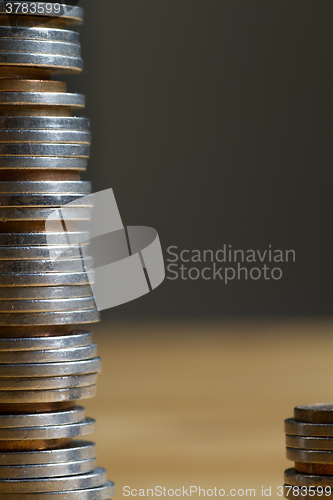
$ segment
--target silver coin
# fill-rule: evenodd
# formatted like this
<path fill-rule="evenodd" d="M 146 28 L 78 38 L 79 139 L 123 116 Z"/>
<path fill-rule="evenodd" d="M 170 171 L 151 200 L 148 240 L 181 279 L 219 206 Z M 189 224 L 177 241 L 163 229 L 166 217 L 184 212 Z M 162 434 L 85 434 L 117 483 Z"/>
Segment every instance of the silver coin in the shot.
<path fill-rule="evenodd" d="M 10 440 L 8 441 L 18 440 L 22 441 L 29 440 L 42 440 L 65 439 L 86 436 L 93 433 L 96 427 L 94 419 L 87 418 L 80 422 L 60 425 L 56 425 L 37 427 L 14 428 L 10 429 L 6 428 L 0 428 L 0 440 Z"/>
<path fill-rule="evenodd" d="M 1 38 L 1 48 L 0 53 L 17 53 L 40 54 L 55 55 L 68 56 L 77 58 L 81 58 L 81 47 L 79 43 L 58 42 L 51 40 L 31 40 L 21 39 L 17 40 L 12 38 Z"/>
<path fill-rule="evenodd" d="M 87 167 L 87 159 L 78 157 L 71 158 L 63 157 L 46 157 L 17 156 L 13 157 L 1 157 L 0 170 L 19 170 L 23 169 L 30 170 L 71 170 L 84 171 Z"/>
<path fill-rule="evenodd" d="M 4 273 L 8 274 L 11 273 L 37 273 L 54 272 L 58 273 L 69 272 L 81 272 L 92 269 L 93 265 L 93 261 L 91 257 L 83 258 L 44 260 L 19 260 L 12 261 L 0 260 L 0 275 Z"/>
<path fill-rule="evenodd" d="M 96 308 L 90 310 L 57 312 L 37 313 L 0 313 L 0 326 L 41 326 L 62 325 L 73 324 L 71 325 L 88 324 L 98 322 L 100 319 L 99 313 Z"/>
<path fill-rule="evenodd" d="M 72 401 L 77 401 L 81 399 L 87 399 L 95 397 L 97 385 L 92 386 L 64 389 L 33 391 L 1 391 L 1 401 L 5 404 L 17 404 L 48 403 Z"/>
<path fill-rule="evenodd" d="M 2 181 L 0 184 L 0 193 L 5 194 L 17 194 L 21 193 L 28 194 L 55 194 L 72 194 L 89 195 L 91 191 L 91 183 L 86 181 L 15 181 L 17 182 Z"/>
<path fill-rule="evenodd" d="M 0 428 L 34 427 L 40 427 L 52 425 L 62 425 L 66 424 L 77 423 L 85 419 L 85 408 L 78 406 L 76 406 L 70 410 L 55 412 L 28 414 L 23 414 L 19 415 L 15 414 L 10 415 L 0 414 Z"/>
<path fill-rule="evenodd" d="M 294 436 L 286 435 L 286 446 L 292 448 L 296 448 L 316 450 L 328 450 L 333 451 L 333 437 L 316 437 L 298 436 Z"/>
<path fill-rule="evenodd" d="M 39 116 L 7 116 L 3 117 L 0 117 L 0 128 L 2 131 L 7 130 L 13 130 L 17 129 L 21 130 L 53 130 L 56 132 L 60 132 L 63 130 L 77 132 L 89 132 L 90 126 L 90 122 L 88 118 L 82 117 L 65 117 L 47 116 L 43 117 Z M 32 31 L 29 27 L 28 31 Z"/>
<path fill-rule="evenodd" d="M 307 436 L 311 437 L 312 436 L 333 437 L 333 424 L 312 424 L 298 421 L 294 419 L 285 419 L 285 433 L 289 435 Z"/>
<path fill-rule="evenodd" d="M 51 5 L 54 8 L 50 8 L 50 3 L 44 2 L 38 2 L 39 9 L 35 13 L 36 3 L 32 1 L 23 2 L 27 5 L 27 13 L 18 12 L 22 15 L 29 16 L 56 17 L 56 18 L 60 17 L 66 21 L 71 24 L 81 24 L 83 20 L 83 9 L 80 7 L 69 5 L 63 4 L 61 3 L 59 7 L 59 13 L 57 8 L 52 4 Z M 9 13 L 8 8 L 8 2 L 4 1 L 0 1 L 0 13 L 8 15 L 15 14 L 16 10 L 15 5 L 13 5 L 13 12 Z M 58 4 L 54 4 L 57 6 L 58 8 Z"/>
<path fill-rule="evenodd" d="M 72 292 L 72 298 L 58 298 L 50 296 L 50 298 L 46 299 L 33 298 L 21 300 L 22 296 L 16 296 L 15 298 L 15 291 L 19 290 L 19 294 L 21 295 L 20 288 L 6 288 L 0 288 L 4 292 L 9 292 L 6 297 L 4 293 L 0 301 L 0 312 L 10 313 L 29 312 L 46 312 L 69 311 L 75 310 L 76 307 L 81 310 L 91 309 L 96 308 L 95 299 L 90 289 L 91 296 L 81 296 L 85 293 L 80 291 L 76 286 L 73 294 Z M 40 294 L 39 290 L 44 291 L 44 295 L 48 297 L 48 293 L 49 288 L 45 289 L 38 287 L 32 289 L 33 291 L 37 290 L 36 295 Z M 29 295 L 29 288 L 25 288 L 26 295 Z M 71 295 L 69 291 L 66 295 Z M 66 287 L 58 287 L 62 289 Z M 11 299 L 9 295 L 14 297 Z M 87 287 L 79 287 L 82 288 L 89 288 Z M 60 289 L 59 294 L 62 293 Z"/>
<path fill-rule="evenodd" d="M 73 43 L 79 43 L 79 33 L 75 31 L 66 30 L 60 29 L 54 29 L 43 27 L 28 27 L 0 26 L 0 38 L 6 38 L 28 40 L 45 40 L 62 42 Z"/>
<path fill-rule="evenodd" d="M 23 351 L 48 350 L 86 346 L 92 344 L 92 332 L 81 330 L 75 330 L 70 334 L 65 334 L 61 336 L 36 337 L 0 338 L 0 351 Z M 0 423 L 1 421 L 1 413 L 0 415 Z"/>
<path fill-rule="evenodd" d="M 40 54 L 35 54 L 6 52 L 4 53 L 0 53 L 0 66 L 30 66 L 42 68 L 50 68 L 58 70 L 58 72 L 67 73 L 78 73 L 82 71 L 83 67 L 83 59 L 67 56 L 48 55 Z M 31 102 L 21 102 L 7 102 L 7 104 L 31 104 Z M 71 102 L 70 107 L 85 107 L 81 104 L 72 104 Z M 64 103 L 58 105 L 68 106 Z"/>
<path fill-rule="evenodd" d="M 24 246 L 45 245 L 49 246 L 53 245 L 60 246 L 62 245 L 69 246 L 69 241 L 71 245 L 80 244 L 89 240 L 89 232 L 69 232 L 61 231 L 63 232 L 19 233 L 0 233 L 0 246 Z"/>
<path fill-rule="evenodd" d="M 90 149 L 88 145 L 76 144 L 55 144 L 47 143 L 43 144 L 39 143 L 0 143 L 0 156 L 47 156 L 54 157 L 58 156 L 63 157 L 72 157 L 89 158 L 90 153 Z M 0 97 L 1 99 L 1 92 Z"/>
<path fill-rule="evenodd" d="M 45 299 L 62 299 L 75 298 L 88 297 L 92 295 L 92 291 L 91 286 L 87 286 L 43 287 L 0 287 L 0 300 L 22 300 Z M 1 338 L 0 340 L 0 347 L 1 345 Z"/>
<path fill-rule="evenodd" d="M 10 52 L 19 53 L 57 55 L 68 56 L 77 58 L 81 58 L 81 48 L 79 43 L 60 42 L 47 40 L 29 40 L 21 39 L 17 40 L 10 38 L 2 38 L 0 44 L 0 53 L 12 53 Z"/>
<path fill-rule="evenodd" d="M 0 378 L 0 399 L 1 397 L 1 391 L 39 391 L 61 389 L 68 389 L 78 387 L 86 387 L 98 384 L 97 383 L 98 373 L 94 374 L 91 374 L 67 377 L 57 377 L 31 378 L 33 379 L 15 377 L 11 378 Z"/>
<path fill-rule="evenodd" d="M 308 474 L 303 474 L 298 472 L 293 468 L 285 471 L 284 475 L 285 479 L 285 482 L 289 484 L 289 485 L 302 487 L 303 486 L 308 487 L 312 486 L 314 488 L 321 486 L 324 487 L 331 487 L 333 490 L 333 476 Z"/>
<path fill-rule="evenodd" d="M 34 208 L 43 207 L 56 207 L 58 208 L 63 206 L 67 209 L 76 208 L 89 207 L 93 206 L 93 196 L 82 196 L 82 194 L 65 194 L 61 193 L 51 194 L 43 194 L 45 193 L 37 194 L 16 194 L 12 193 L 8 194 L 0 194 L 0 205 L 1 209 L 10 207 L 13 208 L 25 208 L 30 207 Z M 65 206 L 70 203 L 70 206 Z"/>
<path fill-rule="evenodd" d="M 333 464 L 333 451 L 327 451 L 307 450 L 303 449 L 291 448 L 287 447 L 286 451 L 287 455 L 287 459 L 295 462 L 304 463 Z"/>
<path fill-rule="evenodd" d="M 29 378 L 48 377 L 63 377 L 67 376 L 88 374 L 100 372 L 101 368 L 101 359 L 98 357 L 88 360 L 76 361 L 60 363 L 41 363 L 19 364 L 16 363 L 12 364 L 0 364 L 0 378 L 15 377 L 25 377 Z"/>
<path fill-rule="evenodd" d="M 97 460 L 93 459 L 79 461 L 66 463 L 38 465 L 28 465 L 0 466 L 0 478 L 12 479 L 43 478 L 58 477 L 69 476 L 88 473 L 95 469 Z"/>
<path fill-rule="evenodd" d="M 13 274 L 0 274 L 0 287 L 17 286 L 19 287 L 24 286 L 66 286 L 71 285 L 75 286 L 82 285 L 87 285 L 94 282 L 94 274 L 92 270 L 88 272 L 78 272 L 72 273 L 68 272 L 64 273 L 48 272 L 50 273 L 21 274 L 17 275 Z"/>
<path fill-rule="evenodd" d="M 21 143 L 25 142 L 32 143 L 46 143 L 50 142 L 59 143 L 86 144 L 90 145 L 91 139 L 91 133 L 87 131 L 73 130 L 58 130 L 54 129 L 38 130 L 30 129 L 32 130 L 22 129 L 17 130 L 13 129 L 0 129 L 0 142 L 7 143 Z"/>
<path fill-rule="evenodd" d="M 17 363 L 21 364 L 26 363 L 39 363 L 75 361 L 90 359 L 97 356 L 97 344 L 91 344 L 87 346 L 64 348 L 39 351 L 24 351 L 26 350 L 10 352 L 12 351 L 0 351 L 0 364 L 5 363 Z"/>
<path fill-rule="evenodd" d="M 0 260 L 40 260 L 69 259 L 83 257 L 87 256 L 89 249 L 88 244 L 81 244 L 83 245 L 63 246 L 54 246 L 50 247 L 44 246 L 28 246 L 24 247 L 20 246 L 6 246 L 0 247 Z M 0 300 L 2 297 L 0 289 Z"/>
<path fill-rule="evenodd" d="M 107 482 L 105 485 L 98 487 L 89 489 L 69 491 L 63 491 L 43 493 L 24 493 L 24 497 L 27 499 L 40 500 L 109 500 L 114 497 L 115 493 L 115 484 L 111 482 Z M 22 494 L 18 493 L 17 494 L 14 493 L 10 495 L 10 500 L 22 500 Z"/>
<path fill-rule="evenodd" d="M 62 490 L 70 491 L 96 488 L 102 486 L 107 482 L 107 474 L 105 469 L 97 468 L 95 470 L 89 473 L 77 476 L 39 479 L 0 479 L 0 493 L 7 494 L 16 493 L 18 494 L 55 492 Z"/>
<path fill-rule="evenodd" d="M 65 448 L 54 450 L 40 450 L 28 452 L 0 452 L 0 466 L 27 465 L 40 465 L 74 462 L 85 460 L 96 459 L 96 448 L 95 443 L 87 441 L 76 441 L 73 442 Z"/>
<path fill-rule="evenodd" d="M 55 208 L 23 208 L 0 208 L 0 222 L 9 221 L 46 221 L 49 217 L 61 219 L 61 209 Z M 77 208 L 69 206 L 65 206 L 65 217 L 66 221 L 89 221 L 91 217 L 91 208 Z"/>
<path fill-rule="evenodd" d="M 50 106 L 63 106 L 75 108 L 84 108 L 85 104 L 85 96 L 80 94 L 56 92 L 0 92 L 0 105 L 27 105 Z M 33 59 L 43 58 L 46 59 L 50 59 L 51 62 L 58 58 L 54 56 L 40 56 L 32 56 Z M 14 54 L 10 54 L 9 58 L 13 64 L 20 61 L 15 61 Z M 4 63 L 5 53 L 0 54 L 0 65 Z M 18 59 L 22 58 L 22 64 L 24 64 L 23 59 L 29 56 L 24 54 L 19 54 Z M 58 59 L 76 59 L 62 56 Z"/>
<path fill-rule="evenodd" d="M 68 299 L 57 299 L 35 300 L 25 300 L 21 301 L 17 300 L 12 301 L 10 300 L 0 301 L 0 313 L 12 313 L 27 312 L 31 313 L 38 312 L 42 312 L 71 311 L 76 309 L 81 310 L 91 309 L 96 307 L 95 299 L 92 295 L 91 297 Z M 1 359 L 1 353 L 0 355 L 0 361 Z"/>

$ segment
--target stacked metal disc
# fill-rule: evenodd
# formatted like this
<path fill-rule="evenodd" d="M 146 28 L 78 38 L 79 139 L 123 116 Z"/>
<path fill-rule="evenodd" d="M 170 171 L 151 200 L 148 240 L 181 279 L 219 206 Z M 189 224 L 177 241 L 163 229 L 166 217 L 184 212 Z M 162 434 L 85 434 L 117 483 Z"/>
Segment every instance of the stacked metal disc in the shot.
<path fill-rule="evenodd" d="M 90 284 L 93 278 L 93 264 L 89 255 L 88 236 L 79 229 L 79 223 L 90 219 L 90 183 L 80 181 L 80 172 L 86 170 L 90 144 L 89 120 L 77 115 L 84 106 L 84 96 L 67 93 L 65 83 L 51 79 L 54 73 L 79 73 L 83 68 L 78 33 L 71 27 L 82 23 L 83 13 L 81 8 L 61 5 L 63 16 L 33 14 L 35 3 L 25 2 L 27 14 L 6 14 L 6 2 L 0 2 L 0 497 L 12 500 L 30 498 L 96 500 L 113 498 L 114 484 L 107 481 L 105 469 L 96 468 L 95 443 L 73 440 L 93 433 L 95 421 L 87 418 L 79 400 L 94 396 L 101 363 L 91 332 L 79 329 L 77 325 L 98 321 L 98 314 Z M 65 205 L 66 221 L 52 222 L 54 213 L 61 215 Z"/>
<path fill-rule="evenodd" d="M 285 425 L 287 452 L 287 458 L 295 463 L 293 468 L 285 471 L 285 498 L 333 498 L 333 404 L 316 404 L 307 406 L 299 406 L 294 409 L 294 418 L 285 420 Z"/>

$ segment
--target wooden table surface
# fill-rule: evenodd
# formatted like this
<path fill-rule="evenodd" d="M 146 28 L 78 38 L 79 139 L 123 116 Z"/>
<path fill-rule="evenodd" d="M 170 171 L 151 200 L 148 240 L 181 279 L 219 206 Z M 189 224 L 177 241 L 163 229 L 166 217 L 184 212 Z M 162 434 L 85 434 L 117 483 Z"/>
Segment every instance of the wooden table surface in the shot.
<path fill-rule="evenodd" d="M 261 497 L 261 487 L 272 487 L 272 498 L 278 498 L 276 487 L 283 484 L 283 470 L 293 465 L 285 459 L 283 420 L 292 416 L 294 405 L 333 401 L 333 350 L 332 321 L 296 321 L 289 322 L 189 323 L 115 323 L 105 322 L 93 328 L 103 362 L 103 372 L 99 379 L 98 397 L 87 402 L 87 415 L 97 419 L 97 431 L 94 437 L 98 445 L 99 465 L 107 468 L 109 477 L 117 483 L 117 498 L 123 497 L 123 486 L 146 489 L 161 486 L 173 489 L 194 486 L 205 488 L 243 489 L 256 488 L 256 497 Z"/>

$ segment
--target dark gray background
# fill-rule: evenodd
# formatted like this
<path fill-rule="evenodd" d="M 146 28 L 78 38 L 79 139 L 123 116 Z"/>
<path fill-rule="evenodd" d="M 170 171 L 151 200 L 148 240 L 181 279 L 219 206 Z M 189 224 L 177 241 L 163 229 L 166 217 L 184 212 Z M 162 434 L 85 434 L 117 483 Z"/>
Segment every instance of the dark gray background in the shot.
<path fill-rule="evenodd" d="M 332 130 L 332 25 L 333 1 L 281 0 L 82 0 L 78 3 L 86 10 L 85 24 L 81 29 L 85 70 L 83 76 L 69 78 L 69 89 L 87 94 L 87 115 L 91 118 L 93 137 L 92 159 L 85 179 L 92 179 L 94 192 L 110 187 L 114 189 L 124 223 L 128 225 L 149 225 L 158 230 L 164 249 L 171 245 L 191 249 L 219 249 L 225 243 L 240 248 L 265 249 L 270 244 L 277 248 L 297 250 L 297 263 L 288 267 L 282 281 L 234 282 L 227 286 L 220 282 L 190 281 L 167 281 L 154 293 L 104 314 L 114 317 L 135 317 L 303 316 L 327 315 L 331 314 L 332 268 L 331 260 Z"/>

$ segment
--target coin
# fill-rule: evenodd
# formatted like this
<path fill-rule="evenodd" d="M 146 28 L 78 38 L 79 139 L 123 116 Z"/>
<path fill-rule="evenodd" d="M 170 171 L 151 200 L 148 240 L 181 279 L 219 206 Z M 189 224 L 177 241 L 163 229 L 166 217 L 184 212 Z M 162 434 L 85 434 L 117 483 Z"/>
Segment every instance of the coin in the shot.
<path fill-rule="evenodd" d="M 0 378 L 0 399 L 1 397 L 1 391 L 34 391 L 45 390 L 66 389 L 78 387 L 86 387 L 97 384 L 98 372 L 93 374 L 90 374 L 66 377 L 57 377 L 31 378 L 31 379 L 24 377 L 21 378 L 15 377 Z M 1 427 L 1 420 L 0 425 Z"/>
<path fill-rule="evenodd" d="M 85 409 L 80 406 L 76 406 L 69 410 L 56 412 L 28 414 L 11 414 L 13 415 L 0 414 L 0 428 L 33 427 L 55 425 L 59 425 L 75 423 L 82 421 L 85 417 Z"/>
<path fill-rule="evenodd" d="M 49 130 L 57 133 L 63 130 L 77 132 L 89 132 L 90 124 L 89 119 L 82 116 L 68 116 L 64 117 L 60 116 L 0 116 L 0 129 L 4 131 L 8 130 L 20 132 L 20 130 L 43 130 L 41 131 Z"/>
<path fill-rule="evenodd" d="M 300 449 L 287 447 L 286 451 L 287 459 L 296 462 L 316 463 L 323 464 L 333 464 L 333 451 L 321 451 Z"/>
<path fill-rule="evenodd" d="M 15 105 L 52 106 L 61 106 L 70 107 L 74 109 L 82 109 L 85 105 L 85 95 L 77 94 L 50 92 L 0 92 L 0 105 L 12 106 Z M 27 54 L 10 54 L 0 53 L 0 65 L 6 63 L 12 65 L 19 63 L 28 65 L 30 60 L 32 64 L 49 66 L 53 64 L 54 66 L 68 68 L 72 66 L 78 70 L 82 70 L 82 60 L 65 56 L 55 56 Z"/>
<path fill-rule="evenodd" d="M 63 311 L 71 311 L 76 308 L 81 310 L 92 309 L 96 307 L 95 301 L 93 296 L 90 297 L 67 299 L 32 300 L 0 300 L 0 313 L 11 313 L 28 312 L 30 313 L 54 311 L 52 312 Z"/>
<path fill-rule="evenodd" d="M 76 272 L 80 273 L 92 269 L 93 265 L 93 261 L 91 257 L 88 256 L 83 259 L 82 257 L 69 259 L 33 260 L 17 260 L 13 261 L 9 260 L 0 260 L 0 275 L 14 273 L 25 274 L 54 272 L 57 273 L 65 273 L 69 272 L 72 273 Z"/>
<path fill-rule="evenodd" d="M 1 209 L 7 208 L 25 210 L 28 208 L 43 208 L 59 208 L 65 206 L 66 214 L 67 216 L 67 210 L 81 208 L 91 208 L 93 198 L 90 196 L 83 196 L 79 194 L 72 194 L 68 195 L 64 194 L 55 194 L 51 195 L 47 194 L 35 195 L 24 195 L 20 194 L 16 195 L 12 194 L 2 195 L 0 193 L 0 199 Z M 68 206 L 65 205 L 71 204 Z"/>
<path fill-rule="evenodd" d="M 92 288 L 88 285 L 79 286 L 39 287 L 0 287 L 0 300 L 18 300 L 49 299 L 66 299 L 73 298 L 88 297 L 92 295 Z M 1 338 L 0 340 L 0 346 L 1 344 Z"/>
<path fill-rule="evenodd" d="M 68 204 L 71 206 L 65 208 L 70 208 L 93 207 L 93 197 L 80 194 L 61 194 L 63 193 L 55 194 L 16 194 L 12 193 L 4 195 L 0 193 L 0 204 L 1 208 L 18 208 L 22 209 L 29 208 L 35 208 L 54 207 L 58 208 Z"/>
<path fill-rule="evenodd" d="M 316 436 L 329 437 L 329 436 L 333 437 L 333 424 L 311 424 L 297 421 L 294 419 L 286 419 L 285 422 L 285 430 L 286 434 L 292 435 L 307 436 Z"/>
<path fill-rule="evenodd" d="M 44 403 L 58 402 L 73 401 L 77 401 L 81 399 L 88 399 L 94 397 L 96 394 L 96 385 L 92 385 L 93 386 L 75 388 L 65 389 L 30 391 L 1 391 L 1 399 L 2 403 L 15 404 Z"/>
<path fill-rule="evenodd" d="M 333 404 L 329 403 L 321 403 L 323 404 L 318 404 L 302 406 L 295 407 L 294 412 L 294 418 L 299 421 L 306 423 L 331 424 L 333 424 Z"/>
<path fill-rule="evenodd" d="M 13 157 L 18 156 L 40 156 L 45 157 L 49 156 L 54 157 L 58 156 L 63 157 L 71 157 L 89 158 L 90 154 L 90 146 L 85 144 L 65 143 L 60 144 L 46 143 L 4 143 L 0 142 L 0 157 L 7 156 Z M 1 103 L 1 91 L 0 93 L 0 105 Z"/>
<path fill-rule="evenodd" d="M 92 309 L 96 307 L 95 301 L 93 296 L 89 297 L 70 299 L 60 299 L 38 300 L 25 300 L 21 301 L 17 300 L 0 300 L 0 313 L 14 313 L 27 312 L 31 313 L 42 312 L 49 312 L 71 311 L 76 308 L 83 310 Z"/>
<path fill-rule="evenodd" d="M 52 450 L 39 450 L 28 452 L 0 452 L 0 466 L 27 465 L 40 465 L 63 463 L 73 462 L 92 459 L 95 459 L 96 455 L 95 443 L 86 441 L 77 441 L 73 442 L 65 448 Z"/>
<path fill-rule="evenodd" d="M 49 68 L 55 70 L 62 70 L 61 73 L 80 73 L 83 68 L 83 61 L 81 58 L 68 56 L 56 55 L 41 54 L 13 52 L 0 52 L 0 65 L 5 66 L 33 66 L 37 68 Z M 17 102 L 13 104 L 25 104 L 22 102 Z"/>
<path fill-rule="evenodd" d="M 91 183 L 84 181 L 15 181 L 17 182 L 9 181 L 0 181 L 0 193 L 4 194 L 7 193 L 12 193 L 17 195 L 19 193 L 34 193 L 38 195 L 42 193 L 47 193 L 51 194 L 55 193 L 76 194 L 82 194 L 80 195 L 90 194 L 91 190 Z"/>
<path fill-rule="evenodd" d="M 16 428 L 0 428 L 0 440 L 21 441 L 30 440 L 46 440 L 72 438 L 92 434 L 95 430 L 95 420 L 87 418 L 82 421 L 77 423 L 64 424 L 60 425 Z"/>
<path fill-rule="evenodd" d="M 70 245 L 79 244 L 83 242 L 89 241 L 89 232 L 85 231 L 79 232 L 70 232 L 66 231 L 58 232 L 49 232 L 19 233 L 0 233 L 0 246 L 28 246 L 32 245 L 61 246 L 66 246 L 70 249 Z"/>
<path fill-rule="evenodd" d="M 64 157 L 42 157 L 20 156 L 10 157 L 1 157 L 0 170 L 71 170 L 84 171 L 87 167 L 87 158 L 76 157 L 72 158 Z"/>
<path fill-rule="evenodd" d="M 20 209 L 0 209 L 0 222 L 16 221 L 20 222 L 27 221 L 35 221 L 42 222 L 55 217 L 60 220 L 61 218 L 59 209 L 54 208 L 48 209 L 43 209 L 24 208 Z M 88 222 L 91 217 L 91 212 L 89 208 L 66 208 L 66 221 L 84 221 Z"/>
<path fill-rule="evenodd" d="M 105 469 L 97 468 L 93 471 L 79 476 L 46 478 L 28 479 L 0 479 L 0 493 L 6 494 L 17 493 L 25 494 L 28 493 L 37 493 L 56 492 L 60 490 L 64 490 L 69 491 L 96 488 L 104 485 L 107 480 L 107 474 Z"/>
<path fill-rule="evenodd" d="M 88 272 L 61 272 L 63 273 L 52 272 L 24 274 L 0 274 L 0 287 L 17 286 L 19 287 L 24 286 L 50 286 L 88 285 L 94 282 L 94 274 L 93 270 Z M 77 313 L 73 311 L 74 316 Z M 4 321 L 4 316 L 2 318 Z"/>
<path fill-rule="evenodd" d="M 311 487 L 311 486 L 315 488 L 319 486 L 325 487 L 326 486 L 333 488 L 333 476 L 323 476 L 308 474 L 303 474 L 296 471 L 292 468 L 285 471 L 284 475 L 286 483 L 293 486 L 300 486 Z"/>
<path fill-rule="evenodd" d="M 28 246 L 24 247 L 20 246 L 12 247 L 14 246 L 6 246 L 0 247 L 0 260 L 44 260 L 67 259 L 83 257 L 86 257 L 88 253 L 88 245 L 84 243 L 81 245 L 62 245 L 49 247 L 45 246 Z M 71 296 L 67 297 L 58 297 L 61 298 L 70 298 Z M 0 289 L 0 298 L 2 298 L 1 293 Z M 48 296 L 43 298 L 49 298 Z"/>
<path fill-rule="evenodd" d="M 59 42 L 55 40 L 34 40 L 20 39 L 16 40 L 15 38 L 1 38 L 1 52 L 9 54 L 12 53 L 24 53 L 36 55 L 40 54 L 70 56 L 70 57 L 79 58 L 81 57 L 81 47 L 79 43 L 65 42 L 63 41 Z"/>
<path fill-rule="evenodd" d="M 298 436 L 294 436 L 286 435 L 286 443 L 287 447 L 292 448 L 297 448 L 311 450 L 333 450 L 333 438 L 327 437 L 318 437 Z"/>
<path fill-rule="evenodd" d="M 115 486 L 113 482 L 108 482 L 104 485 L 99 487 L 88 489 L 83 490 L 67 491 L 63 491 L 43 493 L 24 493 L 24 499 L 43 500 L 110 500 L 115 494 Z M 11 494 L 10 500 L 22 500 L 22 494 L 18 493 L 19 494 Z"/>
<path fill-rule="evenodd" d="M 26 208 L 21 208 L 14 209 L 4 208 L 0 208 L 0 221 L 46 221 L 49 217 L 54 218 L 63 219 L 60 215 L 62 209 L 50 208 L 41 209 L 39 208 Z M 65 217 L 66 221 L 89 221 L 91 217 L 91 208 L 74 208 L 65 206 Z"/>
<path fill-rule="evenodd" d="M 96 466 L 96 460 L 93 459 L 79 461 L 66 463 L 38 465 L 24 465 L 4 466 L 0 466 L 0 478 L 12 479 L 43 478 L 69 476 L 88 473 L 94 470 Z"/>
<path fill-rule="evenodd" d="M 34 351 L 66 348 L 87 346 L 92 343 L 92 333 L 84 330 L 74 330 L 70 335 L 66 334 L 61 336 L 43 337 L 6 338 L 0 337 L 0 351 Z M 1 419 L 1 413 L 0 415 L 0 421 Z"/>
<path fill-rule="evenodd" d="M 79 43 L 79 33 L 75 31 L 66 30 L 60 29 L 54 29 L 42 27 L 34 27 L 33 29 L 25 27 L 1 26 L 0 29 L 0 38 L 4 38 L 28 40 L 49 40 L 62 42 L 75 43 Z"/>
<path fill-rule="evenodd" d="M 90 126 L 90 119 L 83 117 L 69 117 L 47 116 L 4 116 L 0 118 L 0 128 L 2 131 L 7 130 L 15 131 L 16 129 L 21 130 L 52 130 L 55 132 L 62 132 L 62 130 L 78 132 L 89 132 Z"/>
<path fill-rule="evenodd" d="M 90 309 L 86 310 L 57 312 L 27 313 L 0 313 L 0 326 L 37 326 L 62 325 L 73 324 L 71 325 L 94 323 L 99 321 L 100 317 L 99 313 L 97 309 Z"/>
<path fill-rule="evenodd" d="M 12 364 L 0 364 L 0 378 L 15 377 L 25 377 L 29 378 L 66 376 L 77 375 L 81 375 L 99 372 L 101 369 L 101 359 L 97 357 L 89 360 L 75 361 L 60 363 L 48 363 Z"/>
<path fill-rule="evenodd" d="M 31 142 L 38 143 L 46 143 L 50 142 L 61 143 L 84 144 L 90 144 L 91 140 L 91 133 L 87 131 L 76 130 L 56 129 L 38 129 L 40 130 L 32 129 L 0 129 L 0 142 L 8 143 L 12 142 L 17 143 Z"/>
<path fill-rule="evenodd" d="M 97 356 L 97 344 L 91 344 L 87 346 L 64 348 L 42 351 L 28 351 L 24 350 L 20 351 L 0 351 L 0 363 L 38 363 L 74 361 L 89 359 Z"/>

